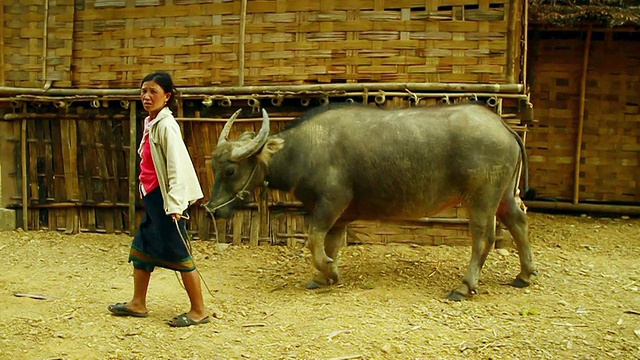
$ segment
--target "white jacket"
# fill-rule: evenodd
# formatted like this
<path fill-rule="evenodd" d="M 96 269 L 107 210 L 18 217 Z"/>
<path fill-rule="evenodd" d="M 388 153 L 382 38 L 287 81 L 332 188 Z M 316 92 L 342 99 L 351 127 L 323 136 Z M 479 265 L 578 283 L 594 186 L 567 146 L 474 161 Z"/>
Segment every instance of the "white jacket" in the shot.
<path fill-rule="evenodd" d="M 158 114 L 152 123 L 149 132 L 150 149 L 164 203 L 164 209 L 167 215 L 176 213 L 181 214 L 196 201 L 204 196 L 195 170 L 186 146 L 182 137 L 180 127 L 169 108 L 165 107 Z"/>

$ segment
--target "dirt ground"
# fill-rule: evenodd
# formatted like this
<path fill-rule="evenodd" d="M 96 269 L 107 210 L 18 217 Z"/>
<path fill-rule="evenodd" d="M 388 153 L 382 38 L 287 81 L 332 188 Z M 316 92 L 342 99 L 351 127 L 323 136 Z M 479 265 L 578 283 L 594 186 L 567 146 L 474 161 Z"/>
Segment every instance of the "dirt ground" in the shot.
<path fill-rule="evenodd" d="M 341 265 L 342 285 L 313 291 L 303 289 L 312 274 L 306 248 L 221 246 L 214 242 L 194 241 L 195 261 L 214 296 L 204 293 L 208 306 L 216 317 L 211 324 L 181 329 L 170 328 L 165 321 L 188 309 L 188 300 L 174 273 L 160 268 L 152 276 L 148 299 L 150 315 L 147 319 L 112 317 L 106 309 L 108 304 L 130 299 L 132 288 L 131 265 L 126 262 L 130 240 L 129 236 L 89 234 L 70 235 L 54 232 L 0 232 L 0 254 L 4 264 L 0 282 L 0 359 L 478 359 L 640 359 L 640 219 L 587 217 L 530 213 L 530 232 L 540 273 L 532 286 L 523 290 L 503 285 L 518 273 L 518 259 L 514 250 L 491 253 L 484 268 L 480 293 L 468 302 L 445 301 L 446 295 L 461 279 L 470 256 L 469 247 L 392 245 L 349 246 L 344 250 Z"/>

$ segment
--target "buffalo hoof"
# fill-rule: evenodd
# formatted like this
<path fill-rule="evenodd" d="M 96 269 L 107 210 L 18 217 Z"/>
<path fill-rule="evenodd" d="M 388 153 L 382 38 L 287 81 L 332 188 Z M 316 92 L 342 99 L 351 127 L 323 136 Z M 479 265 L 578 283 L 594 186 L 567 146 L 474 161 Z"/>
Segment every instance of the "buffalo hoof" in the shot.
<path fill-rule="evenodd" d="M 322 273 L 318 273 L 308 284 L 307 282 L 306 288 L 311 290 L 326 287 L 338 283 L 339 279 L 338 274 L 334 272 L 328 278 Z"/>
<path fill-rule="evenodd" d="M 308 283 L 307 284 L 307 290 L 312 290 L 319 289 L 326 286 L 326 285 L 319 284 L 313 280 Z"/>
<path fill-rule="evenodd" d="M 524 288 L 530 286 L 530 282 L 523 280 L 517 277 L 509 284 L 512 286 L 518 288 Z"/>
<path fill-rule="evenodd" d="M 460 301 L 469 299 L 469 296 L 466 295 L 456 290 L 454 290 L 447 296 L 448 300 L 455 301 Z"/>

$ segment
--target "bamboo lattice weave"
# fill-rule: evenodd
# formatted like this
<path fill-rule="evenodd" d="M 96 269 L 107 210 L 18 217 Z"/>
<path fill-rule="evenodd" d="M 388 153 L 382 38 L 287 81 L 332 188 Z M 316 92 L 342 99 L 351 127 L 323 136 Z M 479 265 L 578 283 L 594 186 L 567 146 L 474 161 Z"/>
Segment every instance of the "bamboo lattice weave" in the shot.
<path fill-rule="evenodd" d="M 377 1 L 371 0 L 325 1 L 291 0 L 247 1 L 246 17 L 242 16 L 241 1 L 212 0 L 203 2 L 186 0 L 18 0 L 4 6 L 5 86 L 42 87 L 45 79 L 55 81 L 55 87 L 136 88 L 142 75 L 155 70 L 169 70 L 180 86 L 218 86 L 371 82 L 510 83 L 509 62 L 520 57 L 521 17 L 522 3 L 506 0 Z M 510 3 L 519 6 L 511 17 Z M 239 58 L 244 53 L 244 69 Z M 239 79 L 242 71 L 244 82 Z"/>
<path fill-rule="evenodd" d="M 580 200 L 612 202 L 640 202 L 640 174 L 637 169 L 640 158 L 640 113 L 639 108 L 640 78 L 640 47 L 637 41 L 624 39 L 625 34 L 615 35 L 609 32 L 596 34 L 592 43 L 587 74 L 586 107 L 580 158 L 579 191 Z M 532 98 L 539 123 L 531 128 L 527 143 L 530 164 L 531 186 L 539 190 L 539 196 L 568 199 L 572 197 L 578 122 L 581 67 L 584 48 L 584 39 L 567 39 L 565 34 L 564 39 L 552 37 L 540 40 L 536 47 L 537 54 L 535 64 L 532 70 L 534 78 Z"/>

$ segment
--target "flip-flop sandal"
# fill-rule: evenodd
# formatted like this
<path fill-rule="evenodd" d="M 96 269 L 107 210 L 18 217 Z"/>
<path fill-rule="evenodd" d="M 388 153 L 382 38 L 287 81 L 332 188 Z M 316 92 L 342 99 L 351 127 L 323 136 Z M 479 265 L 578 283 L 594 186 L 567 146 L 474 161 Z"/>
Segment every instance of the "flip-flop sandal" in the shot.
<path fill-rule="evenodd" d="M 177 316 L 168 322 L 169 325 L 173 327 L 186 327 L 194 325 L 198 325 L 205 324 L 210 322 L 210 316 L 207 316 L 199 321 L 196 321 L 188 317 L 189 316 L 185 313 L 182 314 Z"/>
<path fill-rule="evenodd" d="M 119 316 L 127 316 L 138 317 L 143 318 L 148 316 L 148 313 L 143 313 L 135 312 L 131 310 L 126 307 L 126 303 L 117 303 L 108 306 L 108 310 L 114 315 Z"/>

